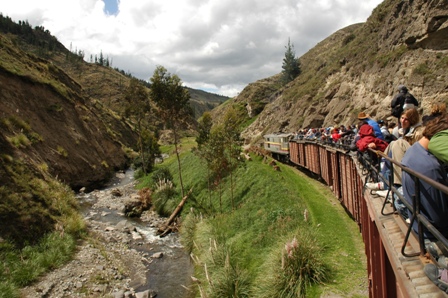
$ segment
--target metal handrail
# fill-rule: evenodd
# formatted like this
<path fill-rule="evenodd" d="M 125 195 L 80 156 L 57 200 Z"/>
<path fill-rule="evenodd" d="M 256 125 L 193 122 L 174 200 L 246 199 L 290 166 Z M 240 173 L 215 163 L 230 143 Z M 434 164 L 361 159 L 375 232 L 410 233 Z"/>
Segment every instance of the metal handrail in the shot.
<path fill-rule="evenodd" d="M 394 202 L 395 194 L 412 213 L 409 226 L 401 249 L 403 256 L 408 257 L 417 256 L 421 254 L 424 255 L 426 251 L 423 234 L 423 225 L 437 239 L 438 239 L 445 249 L 448 249 L 448 239 L 441 234 L 426 218 L 424 215 L 420 214 L 420 181 L 423 181 L 445 193 L 448 194 L 448 187 L 421 174 L 405 166 L 393 159 L 389 157 L 382 152 L 368 148 L 367 150 L 371 153 L 380 156 L 391 163 L 391 174 L 388 180 L 385 178 L 372 163 L 368 162 L 370 167 L 369 172 L 375 171 L 376 175 L 384 180 L 389 187 L 389 196 L 392 191 L 392 202 Z M 409 203 L 404 196 L 399 193 L 393 182 L 393 177 L 394 167 L 398 167 L 412 176 L 416 186 L 416 194 L 412 197 L 413 204 Z M 412 231 L 412 227 L 415 220 L 417 220 L 418 230 L 418 239 L 420 251 L 414 254 L 406 254 L 405 249 L 406 245 L 409 240 L 409 237 Z M 336 142 L 308 139 L 302 138 L 304 139 L 294 139 L 293 141 L 300 143 L 313 143 L 346 151 L 347 155 L 351 150 L 349 145 Z M 382 215 L 389 215 L 395 212 L 384 214 L 383 211 L 385 207 L 387 196 L 382 209 Z M 393 203 L 394 212 L 395 211 L 395 207 Z M 416 206 L 415 210 L 412 206 Z M 368 177 L 366 177 L 366 183 Z"/>
<path fill-rule="evenodd" d="M 412 204 L 409 203 L 397 190 L 392 184 L 389 188 L 393 193 L 399 197 L 402 202 L 412 213 L 409 226 L 402 247 L 402 254 L 408 257 L 426 253 L 426 248 L 424 243 L 423 230 L 423 225 L 437 239 L 442 243 L 445 248 L 448 248 L 448 239 L 441 234 L 427 219 L 424 215 L 420 214 L 420 181 L 424 181 L 431 186 L 436 188 L 446 194 L 448 194 L 448 187 L 436 181 L 431 179 L 426 176 L 407 167 L 389 157 L 382 152 L 371 149 L 367 149 L 380 156 L 392 164 L 391 172 L 393 176 L 393 167 L 398 167 L 403 171 L 407 172 L 414 180 L 416 186 L 414 195 L 412 198 Z M 415 220 L 417 220 L 418 230 L 418 237 L 420 249 L 419 253 L 410 255 L 405 253 L 405 248 L 412 230 L 412 226 Z M 391 180 L 387 181 L 390 183 Z"/>

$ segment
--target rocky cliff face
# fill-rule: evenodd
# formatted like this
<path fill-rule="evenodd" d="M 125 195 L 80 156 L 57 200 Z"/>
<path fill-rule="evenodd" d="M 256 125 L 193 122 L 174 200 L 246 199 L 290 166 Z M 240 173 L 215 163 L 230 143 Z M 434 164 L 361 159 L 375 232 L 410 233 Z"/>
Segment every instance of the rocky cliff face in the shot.
<path fill-rule="evenodd" d="M 292 82 L 280 88 L 275 77 L 251 84 L 234 100 L 235 104 L 244 105 L 249 112 L 254 103 L 264 102 L 264 108 L 257 118 L 242 134 L 247 143 L 257 142 L 264 133 L 282 131 L 295 131 L 300 128 L 355 124 L 358 112 L 364 111 L 377 119 L 387 119 L 390 115 L 390 102 L 399 84 L 405 84 L 419 101 L 421 114 L 428 113 L 429 108 L 433 102 L 447 102 L 448 98 L 448 2 L 442 0 L 434 1 L 415 0 L 408 1 L 386 0 L 375 9 L 366 23 L 353 25 L 338 31 L 321 42 L 300 58 L 302 73 Z M 257 91 L 252 90 L 256 84 L 265 86 Z M 267 89 L 274 90 L 266 94 Z"/>

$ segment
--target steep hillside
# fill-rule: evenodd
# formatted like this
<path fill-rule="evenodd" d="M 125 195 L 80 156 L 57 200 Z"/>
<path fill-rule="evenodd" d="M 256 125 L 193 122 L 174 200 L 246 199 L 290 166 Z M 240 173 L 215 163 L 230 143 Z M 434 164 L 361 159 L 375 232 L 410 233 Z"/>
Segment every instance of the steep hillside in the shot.
<path fill-rule="evenodd" d="M 131 127 L 123 122 L 99 104 L 93 105 L 86 105 L 86 100 L 81 94 L 81 87 L 62 70 L 47 61 L 28 54 L 18 49 L 5 36 L 0 36 L 1 51 L 0 74 L 0 84 L 1 88 L 0 99 L 1 116 L 0 121 L 2 135 L 14 148 L 14 155 L 30 160 L 34 164 L 47 164 L 50 173 L 73 188 L 90 187 L 104 183 L 115 170 L 124 168 L 129 162 L 124 149 L 133 147 L 136 142 L 136 137 Z M 8 177 L 1 176 L 2 180 Z"/>
<path fill-rule="evenodd" d="M 104 184 L 116 170 L 126 168 L 130 162 L 129 152 L 136 143 L 136 136 L 131 127 L 97 102 L 86 100 L 82 95 L 82 87 L 63 71 L 52 63 L 20 50 L 9 38 L 0 34 L 0 209 L 0 244 L 5 238 L 20 246 L 27 243 L 35 243 L 42 236 L 58 227 L 68 233 L 78 233 L 82 228 L 82 223 L 77 219 L 76 200 L 67 185 L 74 189 L 84 187 L 91 189 Z"/>
<path fill-rule="evenodd" d="M 300 57 L 302 72 L 294 81 L 285 86 L 280 86 L 276 77 L 261 80 L 248 86 L 230 103 L 246 110 L 245 118 L 257 117 L 242 133 L 247 143 L 257 142 L 265 132 L 294 131 L 300 128 L 328 126 L 356 123 L 356 116 L 361 110 L 378 119 L 390 117 L 390 102 L 399 84 L 405 84 L 421 103 L 420 111 L 424 114 L 432 102 L 447 102 L 448 82 L 448 3 L 442 0 L 434 1 L 417 0 L 413 1 L 386 0 L 375 9 L 366 23 L 353 25 L 340 30 L 319 43 L 307 53 Z M 260 109 L 260 105 L 265 105 L 260 113 L 252 112 Z"/>

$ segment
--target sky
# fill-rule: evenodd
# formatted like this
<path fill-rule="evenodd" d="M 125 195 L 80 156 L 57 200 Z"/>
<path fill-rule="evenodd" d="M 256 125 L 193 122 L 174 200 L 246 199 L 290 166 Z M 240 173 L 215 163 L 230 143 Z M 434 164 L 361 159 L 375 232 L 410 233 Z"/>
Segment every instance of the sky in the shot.
<path fill-rule="evenodd" d="M 28 21 L 32 27 L 43 26 L 69 50 L 84 52 L 86 62 L 101 53 L 112 63 L 112 67 L 120 69 L 140 79 L 149 81 L 157 66 L 163 66 L 172 74 L 179 76 L 185 86 L 231 97 L 235 96 L 251 83 L 280 73 L 288 41 L 293 45 L 296 56 L 300 57 L 322 40 L 338 30 L 354 23 L 365 22 L 382 0 L 191 0 L 16 0 L 3 2 L 0 8 L 1 15 L 11 17 L 13 21 Z"/>

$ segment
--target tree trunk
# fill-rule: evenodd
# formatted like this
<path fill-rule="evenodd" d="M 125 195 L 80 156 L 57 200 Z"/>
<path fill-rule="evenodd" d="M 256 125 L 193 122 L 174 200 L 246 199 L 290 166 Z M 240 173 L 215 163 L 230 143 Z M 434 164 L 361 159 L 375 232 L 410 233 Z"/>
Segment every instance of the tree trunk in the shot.
<path fill-rule="evenodd" d="M 188 197 L 192 192 L 193 189 L 189 189 L 191 190 L 183 197 L 181 201 L 175 209 L 167 221 L 163 226 L 158 229 L 158 233 L 163 235 L 163 236 L 167 234 L 166 232 L 170 230 L 170 225 L 174 220 L 180 212 L 186 201 Z"/>
<path fill-rule="evenodd" d="M 178 149 L 178 140 L 177 131 L 176 127 L 173 126 L 174 141 L 175 149 L 178 165 L 179 176 L 180 184 L 181 188 L 182 196 L 185 196 L 185 192 L 183 183 L 182 174 L 180 157 Z"/>

